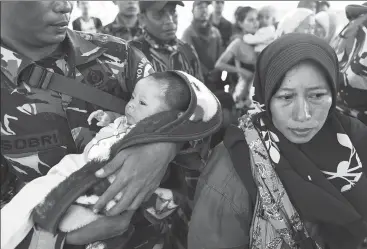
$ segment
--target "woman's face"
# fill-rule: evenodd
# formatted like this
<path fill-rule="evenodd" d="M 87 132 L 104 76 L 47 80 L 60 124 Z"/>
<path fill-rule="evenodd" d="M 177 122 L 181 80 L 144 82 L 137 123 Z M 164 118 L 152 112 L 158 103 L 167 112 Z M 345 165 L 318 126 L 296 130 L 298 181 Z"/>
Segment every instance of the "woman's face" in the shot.
<path fill-rule="evenodd" d="M 274 126 L 291 142 L 298 144 L 307 143 L 314 137 L 323 126 L 327 118 L 332 102 L 332 94 L 326 78 L 317 66 L 308 62 L 303 62 L 287 72 L 282 82 L 280 87 L 270 100 L 270 109 Z"/>
<path fill-rule="evenodd" d="M 314 34 L 315 32 L 315 27 L 316 23 L 315 20 L 315 16 L 313 15 L 311 15 L 308 17 L 300 23 L 300 24 L 296 29 L 294 32 L 297 33 Z"/>
<path fill-rule="evenodd" d="M 245 33 L 248 33 L 253 34 L 257 31 L 258 27 L 258 15 L 256 10 L 252 10 L 248 12 L 243 22 L 240 22 L 239 25 Z"/>

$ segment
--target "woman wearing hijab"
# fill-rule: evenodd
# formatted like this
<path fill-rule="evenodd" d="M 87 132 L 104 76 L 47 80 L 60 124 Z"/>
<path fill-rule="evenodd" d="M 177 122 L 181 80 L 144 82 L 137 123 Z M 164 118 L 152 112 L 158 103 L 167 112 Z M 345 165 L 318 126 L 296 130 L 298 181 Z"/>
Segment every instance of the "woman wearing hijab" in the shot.
<path fill-rule="evenodd" d="M 315 31 L 315 35 L 323 39 L 330 44 L 335 37 L 337 33 L 337 17 L 335 13 L 330 11 L 321 11 L 315 15 L 316 26 Z"/>
<path fill-rule="evenodd" d="M 277 30 L 277 36 L 279 37 L 285 34 L 292 33 L 303 33 L 314 34 L 315 28 L 315 15 L 313 11 L 309 9 L 305 8 L 297 8 L 290 12 L 279 22 Z"/>
<path fill-rule="evenodd" d="M 236 10 L 235 17 L 236 20 L 234 40 L 229 45 L 216 62 L 215 66 L 216 68 L 229 73 L 234 73 L 238 75 L 238 81 L 234 90 L 233 97 L 236 102 L 243 100 L 247 100 L 247 103 L 251 102 L 249 97 L 250 83 L 253 80 L 254 68 L 257 56 L 253 46 L 245 43 L 242 38 L 244 34 L 255 34 L 258 28 L 257 11 L 250 7 L 240 7 Z M 232 64 L 233 60 L 235 65 Z"/>
<path fill-rule="evenodd" d="M 259 103 L 257 110 L 240 118 L 238 127 L 232 126 L 227 129 L 223 142 L 213 150 L 200 178 L 196 192 L 194 208 L 190 224 L 188 245 L 190 249 L 202 248 L 219 249 L 271 249 L 356 249 L 367 234 L 367 127 L 358 120 L 340 113 L 335 108 L 339 70 L 337 57 L 333 49 L 323 40 L 313 35 L 292 33 L 281 37 L 268 46 L 260 55 L 257 62 L 254 82 L 256 99 Z"/>

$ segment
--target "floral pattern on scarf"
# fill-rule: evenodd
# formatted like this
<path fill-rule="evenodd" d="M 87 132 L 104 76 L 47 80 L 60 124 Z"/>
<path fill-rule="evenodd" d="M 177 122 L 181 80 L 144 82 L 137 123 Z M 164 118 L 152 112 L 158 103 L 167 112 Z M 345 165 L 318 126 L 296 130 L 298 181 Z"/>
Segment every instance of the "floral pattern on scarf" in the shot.
<path fill-rule="evenodd" d="M 253 121 L 254 114 L 248 114 L 239 119 L 239 126 L 243 131 L 250 149 L 253 153 L 253 159 L 252 170 L 256 184 L 258 188 L 258 194 L 251 228 L 250 249 L 280 249 L 284 243 L 292 249 L 296 249 L 300 248 L 297 244 L 297 238 L 299 233 L 303 234 L 304 238 L 309 236 L 299 215 L 290 200 L 279 177 L 278 177 L 273 165 L 278 163 L 280 159 L 279 149 L 276 143 L 279 142 L 279 138 L 272 132 L 266 129 L 264 122 L 260 119 L 260 129 L 254 126 Z M 318 249 L 322 247 L 317 245 Z"/>

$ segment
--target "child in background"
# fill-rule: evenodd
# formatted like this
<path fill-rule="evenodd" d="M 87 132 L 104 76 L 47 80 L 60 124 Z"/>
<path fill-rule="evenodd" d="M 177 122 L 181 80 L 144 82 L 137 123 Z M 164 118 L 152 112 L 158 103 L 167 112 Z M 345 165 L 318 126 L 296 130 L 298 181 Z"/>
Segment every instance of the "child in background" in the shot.
<path fill-rule="evenodd" d="M 274 25 L 276 21 L 275 18 L 275 12 L 276 12 L 274 8 L 270 6 L 266 6 L 261 9 L 260 10 L 258 14 L 259 24 L 260 24 L 260 28 L 254 35 L 250 34 L 245 34 L 243 37 L 244 42 L 248 44 L 256 46 L 255 47 L 255 52 L 259 53 L 276 38 L 276 30 Z"/>

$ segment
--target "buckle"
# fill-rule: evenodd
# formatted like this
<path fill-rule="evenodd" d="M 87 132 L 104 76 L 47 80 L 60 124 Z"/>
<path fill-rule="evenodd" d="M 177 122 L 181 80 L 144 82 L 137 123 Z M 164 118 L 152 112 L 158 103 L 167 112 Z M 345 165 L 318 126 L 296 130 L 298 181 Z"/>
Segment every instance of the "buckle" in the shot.
<path fill-rule="evenodd" d="M 41 89 L 45 90 L 49 88 L 48 87 L 51 81 L 53 74 L 53 73 L 43 68 L 36 65 L 34 65 L 30 70 L 30 71 L 27 84 L 28 84 L 32 87 Z"/>

